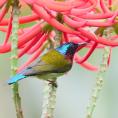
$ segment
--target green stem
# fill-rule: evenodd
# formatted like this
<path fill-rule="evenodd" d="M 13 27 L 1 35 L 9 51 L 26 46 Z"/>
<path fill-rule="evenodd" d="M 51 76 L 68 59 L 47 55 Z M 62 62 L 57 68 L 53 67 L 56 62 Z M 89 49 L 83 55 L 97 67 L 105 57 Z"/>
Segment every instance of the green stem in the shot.
<path fill-rule="evenodd" d="M 44 96 L 42 108 L 42 113 L 41 118 L 53 118 L 54 116 L 54 112 L 56 104 L 56 92 L 57 88 L 56 79 L 58 78 L 53 78 L 52 77 L 51 82 L 47 81 L 45 81 L 44 90 Z M 56 36 L 55 37 L 55 41 L 57 42 L 56 45 L 60 45 L 58 43 L 60 42 L 61 34 L 61 32 L 55 29 Z M 57 15 L 57 19 L 58 21 L 62 20 L 62 15 L 60 14 Z M 50 42 L 50 48 L 49 46 L 50 50 L 52 48 L 54 48 L 54 44 L 53 46 Z M 46 27 L 47 32 L 49 30 L 47 28 L 49 27 Z M 55 81 L 52 81 L 53 80 Z"/>
<path fill-rule="evenodd" d="M 55 29 L 55 31 L 56 35 L 54 39 L 55 39 L 56 42 L 56 46 L 59 46 L 60 44 L 62 32 L 58 31 L 60 30 Z"/>
<path fill-rule="evenodd" d="M 12 17 L 13 15 L 12 28 L 11 43 L 11 76 L 17 75 L 16 74 L 16 73 L 18 62 L 17 49 L 18 37 L 18 33 L 19 23 L 18 21 L 20 12 L 19 9 L 19 2 L 18 0 L 14 0 L 13 3 L 12 7 L 13 9 Z M 23 118 L 23 115 L 21 107 L 21 99 L 19 93 L 19 88 L 18 83 L 15 83 L 12 88 L 13 92 L 13 98 L 15 106 L 17 118 Z"/>
<path fill-rule="evenodd" d="M 51 83 L 47 81 L 45 82 L 44 91 L 44 95 L 43 104 L 43 108 L 41 109 L 43 109 L 42 113 L 41 118 L 53 118 L 54 117 L 54 113 L 56 102 L 56 89 L 57 91 L 56 83 Z"/>
<path fill-rule="evenodd" d="M 96 84 L 93 90 L 91 100 L 90 98 L 90 102 L 87 108 L 87 113 L 86 118 L 92 118 L 93 113 L 95 109 L 97 101 L 99 97 L 99 95 L 102 89 L 103 85 L 103 79 L 105 75 L 106 70 L 107 72 L 108 64 L 108 60 L 110 52 L 110 47 L 106 46 L 104 49 L 102 63 L 101 63 L 99 71 L 96 78 Z M 105 37 L 109 39 L 109 38 L 111 34 L 111 28 L 109 28 L 105 30 L 103 34 Z"/>

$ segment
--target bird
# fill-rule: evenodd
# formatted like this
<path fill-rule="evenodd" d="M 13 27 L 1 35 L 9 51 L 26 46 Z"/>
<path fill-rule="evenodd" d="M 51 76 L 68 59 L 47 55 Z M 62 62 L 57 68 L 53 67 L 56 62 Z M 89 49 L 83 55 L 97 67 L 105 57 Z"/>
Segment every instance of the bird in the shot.
<path fill-rule="evenodd" d="M 31 65 L 30 65 L 27 67 L 22 71 L 18 73 L 14 76 L 12 77 L 8 80 L 8 84 L 10 85 L 17 82 L 18 81 L 26 78 L 31 76 L 35 76 L 40 79 L 50 81 L 48 82 L 52 82 L 56 81 L 57 77 L 61 76 L 68 72 L 70 70 L 71 70 L 73 63 L 74 54 L 79 50 L 85 46 L 86 46 L 87 43 L 85 42 L 81 43 L 67 42 L 69 43 L 65 43 L 57 47 L 58 48 L 51 49 L 44 54 L 40 57 L 39 61 L 38 61 L 35 63 Z"/>

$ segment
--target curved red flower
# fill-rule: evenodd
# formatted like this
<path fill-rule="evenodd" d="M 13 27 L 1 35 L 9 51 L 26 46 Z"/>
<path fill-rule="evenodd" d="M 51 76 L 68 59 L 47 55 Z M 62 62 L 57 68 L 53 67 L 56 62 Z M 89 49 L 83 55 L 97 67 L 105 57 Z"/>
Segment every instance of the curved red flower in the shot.
<path fill-rule="evenodd" d="M 109 46 L 114 47 L 118 46 L 117 35 L 110 37 L 110 41 L 102 36 L 102 30 L 98 30 L 101 29 L 105 29 L 108 27 L 113 27 L 115 32 L 118 28 L 114 26 L 116 26 L 118 22 L 116 17 L 118 16 L 118 10 L 114 11 L 113 10 L 108 8 L 114 7 L 113 6 L 116 1 L 114 3 L 112 0 L 108 0 L 107 5 L 105 0 L 69 0 L 64 1 L 46 0 L 21 0 L 20 2 L 21 6 L 23 5 L 27 5 L 31 10 L 32 14 L 31 14 L 27 16 L 23 16 L 19 17 L 19 23 L 20 25 L 33 22 L 35 24 L 31 26 L 24 28 L 19 28 L 18 33 L 18 56 L 19 58 L 26 54 L 30 54 L 31 58 L 18 70 L 20 70 L 24 67 L 25 67 L 32 62 L 41 54 L 44 49 L 46 43 L 49 39 L 55 46 L 55 43 L 61 43 L 73 41 L 74 42 L 89 42 L 89 45 L 87 45 L 88 51 L 85 56 L 81 57 L 77 55 L 75 57 L 75 61 L 80 64 L 84 67 L 90 70 L 96 70 L 98 69 L 87 62 L 86 63 L 87 59 L 91 56 L 95 49 L 104 48 L 105 45 Z M 0 54 L 10 52 L 11 48 L 11 44 L 9 40 L 10 34 L 11 36 L 12 26 L 12 16 L 9 18 L 5 18 L 6 13 L 10 10 L 8 6 L 7 0 L 3 0 L 0 3 L 1 12 L 0 13 L 0 31 L 2 31 L 7 34 L 2 45 L 1 43 L 0 46 Z M 56 37 L 58 31 L 59 37 L 57 41 Z M 96 29 L 97 30 L 92 30 L 92 28 Z"/>

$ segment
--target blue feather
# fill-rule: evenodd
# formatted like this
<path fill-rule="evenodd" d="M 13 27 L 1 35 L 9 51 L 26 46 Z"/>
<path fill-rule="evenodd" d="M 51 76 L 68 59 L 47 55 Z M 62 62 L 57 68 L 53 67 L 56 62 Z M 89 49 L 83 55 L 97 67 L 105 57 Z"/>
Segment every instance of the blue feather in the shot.
<path fill-rule="evenodd" d="M 58 60 L 57 60 L 55 58 L 54 62 L 52 59 L 52 55 L 55 55 L 52 53 L 56 51 L 50 51 L 48 52 L 47 53 L 47 54 L 42 56 L 41 61 L 38 62 L 36 66 L 36 63 L 35 65 L 31 67 L 27 67 L 26 69 L 19 73 L 14 76 L 15 77 L 10 78 L 10 80 L 8 80 L 8 84 L 12 84 L 16 82 L 29 76 L 31 76 L 40 75 L 40 71 L 41 72 L 41 76 L 45 78 L 47 78 L 47 76 L 48 74 L 53 75 L 53 71 L 50 71 L 50 73 L 46 73 L 46 72 L 48 72 L 50 68 L 54 67 L 56 68 L 53 68 L 55 74 L 59 74 L 58 73 L 56 66 L 54 65 L 53 64 L 53 63 L 56 64 L 55 61 L 56 60 L 57 62 Z M 60 56 L 64 56 L 69 58 L 60 58 L 59 59 L 67 59 L 68 62 L 68 59 L 69 59 L 69 63 L 71 59 L 72 62 L 75 53 L 78 47 L 85 46 L 86 44 L 87 43 L 82 43 L 76 44 L 72 42 L 67 42 L 69 43 L 66 43 L 60 46 L 55 49 L 53 50 L 55 50 L 61 54 L 63 54 Z M 63 62 L 63 60 L 60 60 L 59 61 L 59 62 Z M 68 67 L 68 63 L 67 63 L 67 67 L 65 69 L 69 68 Z M 70 69 L 70 68 L 72 64 L 71 62 L 69 69 Z M 34 67 L 38 68 L 37 67 L 39 68 L 35 70 L 35 69 L 32 68 L 36 68 Z M 46 66 L 46 70 L 43 70 L 43 68 L 45 68 Z M 46 62 L 47 64 L 47 65 L 43 63 Z M 48 65 L 51 65 L 51 67 L 49 66 L 48 68 Z M 59 58 L 58 57 L 57 55 L 57 59 Z M 44 62 L 43 60 L 44 58 Z M 50 61 L 51 59 L 52 61 Z M 55 73 L 56 71 L 57 73 Z M 46 74 L 45 76 L 45 72 Z M 49 56 L 46 56 L 47 55 Z"/>
<path fill-rule="evenodd" d="M 70 43 L 66 44 L 65 44 L 55 49 L 57 50 L 57 51 L 64 55 L 66 54 L 68 49 L 71 45 Z"/>
<path fill-rule="evenodd" d="M 28 77 L 23 75 L 23 74 L 16 74 L 16 75 L 9 79 L 8 82 L 9 85 L 14 83 L 22 79 Z"/>

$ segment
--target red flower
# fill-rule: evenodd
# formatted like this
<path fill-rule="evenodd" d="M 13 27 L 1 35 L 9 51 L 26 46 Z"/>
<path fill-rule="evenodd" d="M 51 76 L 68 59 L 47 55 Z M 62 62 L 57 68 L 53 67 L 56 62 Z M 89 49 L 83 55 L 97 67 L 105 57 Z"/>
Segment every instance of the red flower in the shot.
<path fill-rule="evenodd" d="M 58 41 L 54 38 L 56 37 L 56 31 L 57 29 L 61 33 L 59 41 L 61 43 L 72 41 L 75 42 L 89 42 L 89 45 L 85 47 L 89 49 L 86 55 L 82 58 L 76 54 L 75 57 L 75 61 L 83 66 L 88 69 L 92 70 L 96 70 L 98 69 L 87 62 L 85 61 L 88 59 L 95 49 L 103 48 L 105 45 L 109 46 L 114 47 L 118 46 L 117 35 L 109 38 L 112 40 L 105 39 L 102 35 L 102 31 L 99 31 L 100 28 L 114 27 L 117 23 L 118 22 L 116 18 L 118 14 L 118 11 L 113 11 L 108 8 L 110 8 L 114 5 L 112 1 L 113 0 L 108 0 L 108 1 L 107 5 L 104 0 L 97 1 L 99 0 L 69 0 L 65 1 L 45 0 L 22 0 L 21 3 L 23 2 L 31 8 L 32 14 L 29 16 L 23 16 L 19 18 L 19 24 L 29 23 L 32 22 L 36 22 L 33 26 L 25 28 L 19 28 L 18 33 L 18 52 L 19 50 L 18 56 L 19 58 L 23 56 L 25 54 L 31 54 L 31 58 L 18 70 L 20 70 L 25 67 L 33 61 L 42 53 L 45 42 L 49 39 L 54 43 Z M 11 49 L 11 45 L 8 39 L 9 39 L 12 29 L 12 14 L 11 17 L 6 19 L 4 16 L 9 10 L 9 8 L 7 4 L 7 0 L 3 0 L 0 3 L 1 12 L 0 13 L 0 30 L 6 33 L 6 36 L 4 42 L 0 46 L 0 53 L 6 53 L 10 51 Z M 94 32 L 90 30 L 95 26 L 96 30 L 95 32 Z"/>

